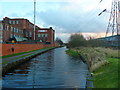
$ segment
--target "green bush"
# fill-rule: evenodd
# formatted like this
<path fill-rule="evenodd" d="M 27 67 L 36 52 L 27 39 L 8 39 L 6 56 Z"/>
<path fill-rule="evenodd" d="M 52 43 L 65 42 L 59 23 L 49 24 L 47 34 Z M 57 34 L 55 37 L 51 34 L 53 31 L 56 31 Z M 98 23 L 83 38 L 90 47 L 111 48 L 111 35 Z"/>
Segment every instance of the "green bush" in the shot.
<path fill-rule="evenodd" d="M 78 58 L 79 58 L 79 53 L 77 51 L 73 50 L 66 50 L 66 53 L 71 56 Z"/>

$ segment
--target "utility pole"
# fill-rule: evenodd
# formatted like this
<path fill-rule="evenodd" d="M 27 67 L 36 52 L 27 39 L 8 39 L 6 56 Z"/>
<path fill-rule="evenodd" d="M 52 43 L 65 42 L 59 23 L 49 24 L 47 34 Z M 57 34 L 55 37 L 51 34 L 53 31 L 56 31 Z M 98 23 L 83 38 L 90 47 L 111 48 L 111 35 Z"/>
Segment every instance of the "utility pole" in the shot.
<path fill-rule="evenodd" d="M 35 29 L 36 25 L 35 27 L 36 15 L 36 0 L 34 0 L 34 41 L 35 39 L 35 35 L 36 37 L 35 33 Z"/>

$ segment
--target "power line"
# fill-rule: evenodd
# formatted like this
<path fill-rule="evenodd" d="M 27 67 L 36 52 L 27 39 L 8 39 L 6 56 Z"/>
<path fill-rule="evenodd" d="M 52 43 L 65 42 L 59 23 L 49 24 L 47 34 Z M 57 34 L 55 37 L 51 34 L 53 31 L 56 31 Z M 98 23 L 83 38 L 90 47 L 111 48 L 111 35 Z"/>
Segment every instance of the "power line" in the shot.
<path fill-rule="evenodd" d="M 100 3 L 104 0 L 102 0 L 98 3 Z"/>

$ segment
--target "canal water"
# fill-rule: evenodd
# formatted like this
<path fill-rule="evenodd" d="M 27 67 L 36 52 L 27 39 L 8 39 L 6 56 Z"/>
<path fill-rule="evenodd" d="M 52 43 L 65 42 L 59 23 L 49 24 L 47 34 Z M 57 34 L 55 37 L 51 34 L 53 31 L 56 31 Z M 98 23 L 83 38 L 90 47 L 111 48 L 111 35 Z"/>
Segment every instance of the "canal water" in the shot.
<path fill-rule="evenodd" d="M 81 60 L 80 59 L 76 59 L 66 54 L 65 51 L 68 50 L 64 47 L 60 48 L 58 48 L 51 50 L 36 57 L 32 59 L 28 62 L 22 65 L 18 68 L 12 72 L 7 74 L 3 77 L 2 86 L 4 88 L 85 88 L 86 86 L 86 79 L 88 71 L 87 65 Z"/>

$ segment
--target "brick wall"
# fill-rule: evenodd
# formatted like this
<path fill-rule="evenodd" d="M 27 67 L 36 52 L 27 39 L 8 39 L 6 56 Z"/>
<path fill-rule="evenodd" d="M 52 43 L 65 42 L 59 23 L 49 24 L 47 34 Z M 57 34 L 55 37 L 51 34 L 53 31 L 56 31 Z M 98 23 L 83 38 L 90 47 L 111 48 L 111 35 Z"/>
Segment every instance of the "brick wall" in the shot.
<path fill-rule="evenodd" d="M 57 46 L 59 45 L 55 43 L 55 44 L 46 45 L 42 44 L 14 44 L 14 52 L 12 52 L 12 50 L 13 44 L 0 44 L 0 48 L 1 46 L 0 51 L 3 51 L 1 52 L 0 52 L 0 56 L 3 56 L 12 54 L 17 53 L 30 51 L 44 48 L 49 47 Z"/>

